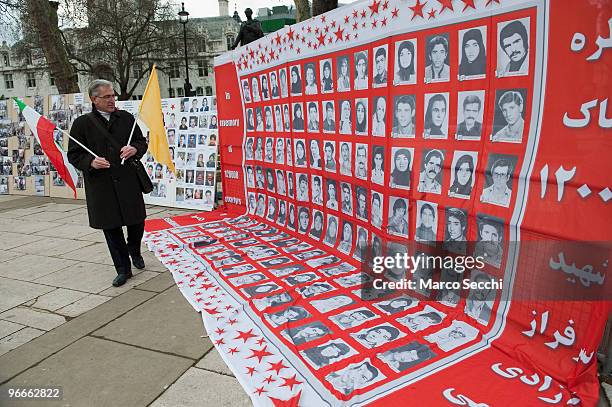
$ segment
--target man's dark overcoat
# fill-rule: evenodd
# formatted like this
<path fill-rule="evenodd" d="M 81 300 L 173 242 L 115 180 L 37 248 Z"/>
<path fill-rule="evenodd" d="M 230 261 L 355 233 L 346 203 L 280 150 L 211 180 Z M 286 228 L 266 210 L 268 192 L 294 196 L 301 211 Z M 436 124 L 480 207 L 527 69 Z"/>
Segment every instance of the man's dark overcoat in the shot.
<path fill-rule="evenodd" d="M 78 140 L 99 156 L 107 159 L 112 166 L 107 169 L 92 169 L 91 162 L 95 158 L 71 139 L 69 143 L 68 158 L 70 163 L 83 172 L 89 220 L 90 227 L 97 229 L 111 229 L 127 225 L 142 223 L 146 217 L 146 211 L 140 184 L 133 166 L 127 162 L 121 166 L 120 150 L 114 146 L 101 132 L 86 114 L 75 119 L 70 131 L 71 136 Z M 117 110 L 112 113 L 108 122 L 94 107 L 93 112 L 94 118 L 110 132 L 120 146 L 126 146 L 135 119 L 128 111 Z M 138 149 L 135 156 L 138 160 L 146 153 L 148 146 L 138 125 L 136 125 L 130 145 Z"/>

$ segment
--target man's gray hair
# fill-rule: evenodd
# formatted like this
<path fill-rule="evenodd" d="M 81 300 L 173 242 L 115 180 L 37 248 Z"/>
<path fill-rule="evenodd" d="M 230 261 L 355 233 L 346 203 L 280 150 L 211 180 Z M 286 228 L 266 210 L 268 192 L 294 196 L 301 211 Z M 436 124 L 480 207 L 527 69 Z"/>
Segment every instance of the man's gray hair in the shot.
<path fill-rule="evenodd" d="M 102 79 L 96 79 L 91 82 L 88 87 L 88 91 L 89 97 L 96 96 L 98 95 L 98 88 L 103 87 L 109 87 L 113 88 L 113 84 L 110 81 Z"/>

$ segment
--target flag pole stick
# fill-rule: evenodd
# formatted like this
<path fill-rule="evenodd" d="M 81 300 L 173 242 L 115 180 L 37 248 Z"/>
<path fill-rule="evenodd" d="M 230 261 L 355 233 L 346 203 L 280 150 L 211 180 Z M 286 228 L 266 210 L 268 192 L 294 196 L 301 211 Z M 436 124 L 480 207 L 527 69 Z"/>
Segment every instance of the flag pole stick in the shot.
<path fill-rule="evenodd" d="M 130 145 L 131 141 L 135 128 L 137 124 L 138 117 L 140 112 L 140 109 L 139 109 L 135 117 L 135 119 L 126 145 Z M 121 165 L 123 165 L 125 161 L 125 157 L 121 162 Z"/>
<path fill-rule="evenodd" d="M 68 137 L 68 138 L 72 140 L 76 143 L 86 151 L 91 154 L 96 158 L 98 158 L 100 157 L 87 147 L 73 137 L 66 131 L 57 127 L 55 128 L 59 130 L 64 134 Z"/>

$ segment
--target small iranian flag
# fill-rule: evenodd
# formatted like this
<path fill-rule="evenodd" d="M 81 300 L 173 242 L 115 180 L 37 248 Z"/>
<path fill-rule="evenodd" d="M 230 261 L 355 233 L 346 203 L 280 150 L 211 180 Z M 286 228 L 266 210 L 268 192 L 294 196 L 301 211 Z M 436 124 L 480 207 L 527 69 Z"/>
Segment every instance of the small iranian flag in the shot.
<path fill-rule="evenodd" d="M 13 98 L 18 106 L 20 111 L 44 152 L 56 169 L 58 174 L 73 191 L 76 199 L 76 186 L 78 178 L 77 170 L 69 163 L 66 152 L 55 141 L 53 135 L 56 126 L 49 120 L 27 105 L 21 100 L 17 98 Z"/>

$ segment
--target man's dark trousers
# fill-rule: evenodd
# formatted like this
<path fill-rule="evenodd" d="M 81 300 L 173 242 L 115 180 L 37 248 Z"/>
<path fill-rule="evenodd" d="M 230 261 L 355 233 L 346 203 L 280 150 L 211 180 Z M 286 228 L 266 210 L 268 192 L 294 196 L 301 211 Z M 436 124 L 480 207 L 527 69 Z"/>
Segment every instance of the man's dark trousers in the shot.
<path fill-rule="evenodd" d="M 127 226 L 127 244 L 122 227 L 111 229 L 105 229 L 103 230 L 108 247 L 115 267 L 118 274 L 131 274 L 131 265 L 130 256 L 138 258 L 141 254 L 141 242 L 144 232 L 144 222 Z"/>

